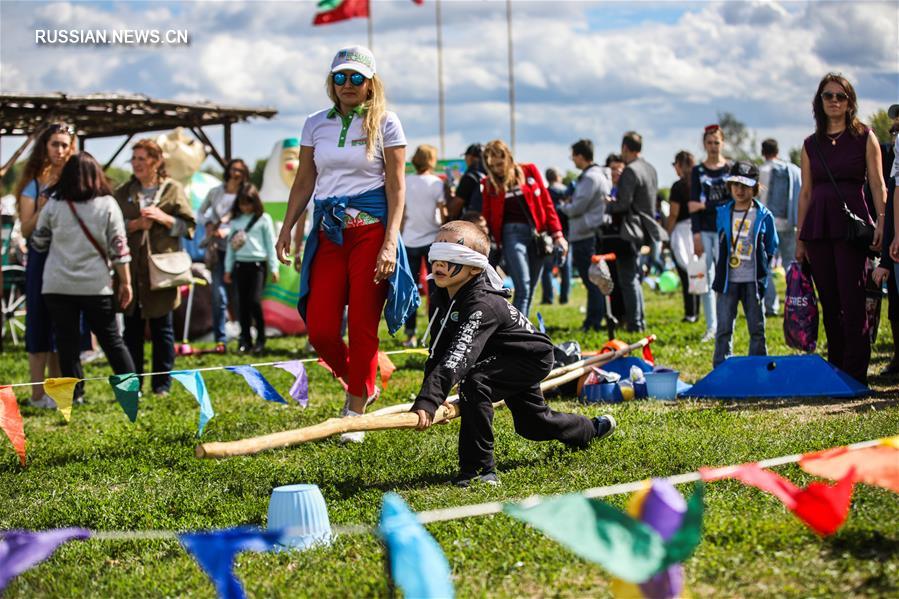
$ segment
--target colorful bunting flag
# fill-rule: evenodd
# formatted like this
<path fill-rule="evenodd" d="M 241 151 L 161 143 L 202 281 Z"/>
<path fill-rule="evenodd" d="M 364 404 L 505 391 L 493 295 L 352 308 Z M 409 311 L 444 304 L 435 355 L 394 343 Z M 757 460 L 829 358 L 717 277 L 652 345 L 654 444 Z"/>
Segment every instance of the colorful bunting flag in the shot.
<path fill-rule="evenodd" d="M 59 411 L 63 416 L 66 422 L 70 422 L 75 386 L 81 379 L 69 377 L 61 377 L 59 378 L 49 378 L 44 381 L 44 387 L 45 391 L 55 402 Z"/>
<path fill-rule="evenodd" d="M 643 360 L 649 364 L 654 366 L 655 362 L 650 343 L 647 343 L 642 349 Z"/>
<path fill-rule="evenodd" d="M 756 462 L 737 466 L 713 469 L 701 468 L 700 473 L 704 481 L 712 481 L 724 478 L 732 478 L 774 495 L 793 513 L 819 535 L 826 536 L 836 532 L 844 522 L 848 513 L 856 473 L 852 468 L 833 486 L 818 482 L 811 483 L 804 489 L 798 488 L 791 482 L 773 471 L 761 469 Z"/>
<path fill-rule="evenodd" d="M 238 365 L 236 366 L 227 366 L 226 370 L 233 372 L 242 376 L 255 393 L 267 401 L 275 402 L 284 404 L 288 403 L 283 398 L 255 367 L 247 365 Z"/>
<path fill-rule="evenodd" d="M 210 401 L 205 382 L 200 372 L 195 370 L 188 371 L 174 371 L 171 373 L 172 377 L 184 386 L 196 399 L 200 408 L 197 437 L 201 436 L 206 425 L 215 415 L 213 408 Z"/>
<path fill-rule="evenodd" d="M 63 528 L 39 532 L 23 531 L 10 531 L 0 532 L 0 593 L 4 590 L 10 581 L 15 577 L 48 558 L 60 545 L 75 539 L 87 539 L 90 535 L 90 531 L 80 528 Z"/>
<path fill-rule="evenodd" d="M 116 399 L 129 419 L 132 423 L 136 422 L 140 395 L 140 378 L 134 373 L 115 375 L 110 376 L 108 380 L 113 390 Z"/>
<path fill-rule="evenodd" d="M 378 351 L 377 358 L 381 381 L 383 389 L 386 389 L 389 381 L 396 368 L 387 354 L 382 351 Z"/>
<path fill-rule="evenodd" d="M 813 475 L 834 480 L 843 479 L 852 468 L 855 468 L 855 481 L 885 488 L 899 494 L 899 449 L 883 443 L 876 446 L 851 450 L 845 446 L 805 455 L 799 462 L 799 466 L 806 472 Z"/>
<path fill-rule="evenodd" d="M 15 395 L 10 386 L 2 386 L 0 389 L 0 426 L 10 441 L 23 467 L 26 465 L 26 442 L 23 421 Z"/>
<path fill-rule="evenodd" d="M 899 435 L 891 437 L 880 439 L 880 443 L 889 447 L 892 447 L 899 450 Z"/>
<path fill-rule="evenodd" d="M 296 378 L 289 391 L 289 395 L 303 407 L 308 406 L 308 376 L 304 365 L 300 360 L 282 362 L 274 365 L 279 368 L 293 374 Z"/>
<path fill-rule="evenodd" d="M 615 576 L 629 582 L 645 582 L 661 571 L 688 558 L 698 545 L 701 534 L 704 489 L 698 484 L 688 504 L 681 526 L 667 541 L 655 530 L 621 511 L 598 500 L 586 498 L 579 494 L 571 494 L 543 500 L 531 507 L 521 504 L 506 504 L 503 509 L 508 514 L 537 528 L 583 558 L 601 565 Z"/>
<path fill-rule="evenodd" d="M 369 0 L 320 0 L 318 3 L 315 16 L 313 21 L 313 25 L 320 25 L 332 23 L 358 17 L 369 18 Z"/>
<path fill-rule="evenodd" d="M 545 334 L 546 332 L 544 319 L 541 313 L 538 311 L 536 314 L 536 316 L 538 324 L 538 331 Z"/>
<path fill-rule="evenodd" d="M 425 598 L 450 598 L 454 596 L 450 567 L 440 546 L 420 523 L 415 515 L 400 496 L 394 493 L 386 493 L 383 498 L 379 527 L 379 533 L 386 545 L 389 564 L 388 571 L 393 581 L 400 587 L 405 597 Z"/>
<path fill-rule="evenodd" d="M 243 551 L 265 552 L 271 550 L 283 535 L 281 531 L 271 531 L 245 527 L 180 534 L 179 538 L 183 546 L 194 558 L 213 583 L 220 599 L 242 599 L 246 596 L 240 581 L 233 572 L 233 561 L 236 554 Z"/>

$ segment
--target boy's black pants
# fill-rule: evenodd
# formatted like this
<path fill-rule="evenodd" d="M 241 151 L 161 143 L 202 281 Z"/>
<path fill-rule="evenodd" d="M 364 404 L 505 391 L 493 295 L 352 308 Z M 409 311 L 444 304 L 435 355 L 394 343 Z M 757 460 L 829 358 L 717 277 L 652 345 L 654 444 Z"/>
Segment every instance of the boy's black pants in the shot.
<path fill-rule="evenodd" d="M 513 417 L 515 431 L 524 438 L 535 441 L 558 440 L 570 446 L 579 448 L 586 447 L 596 434 L 591 420 L 581 415 L 556 412 L 547 407 L 539 384 L 553 367 L 552 351 L 548 351 L 543 359 L 527 360 L 514 360 L 495 355 L 475 364 L 459 385 L 460 395 L 461 424 L 458 447 L 461 474 L 484 474 L 495 470 L 493 447 L 494 439 L 492 424 L 494 401 L 504 400 Z"/>

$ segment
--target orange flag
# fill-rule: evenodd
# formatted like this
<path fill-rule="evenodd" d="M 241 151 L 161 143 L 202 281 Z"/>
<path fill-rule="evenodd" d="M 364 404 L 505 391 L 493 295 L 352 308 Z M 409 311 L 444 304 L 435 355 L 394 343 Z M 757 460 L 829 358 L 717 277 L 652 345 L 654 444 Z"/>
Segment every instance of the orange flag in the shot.
<path fill-rule="evenodd" d="M 382 384 L 382 388 L 386 389 L 389 381 L 396 368 L 386 353 L 382 351 L 378 351 L 378 365 L 380 372 L 380 376 Z"/>
<path fill-rule="evenodd" d="M 70 422 L 75 385 L 80 381 L 80 379 L 69 377 L 62 377 L 58 378 L 49 378 L 44 381 L 45 392 L 55 401 L 59 410 L 67 422 Z"/>
<path fill-rule="evenodd" d="M 840 480 L 854 467 L 856 475 L 856 481 L 880 487 L 899 493 L 899 449 L 887 444 L 886 438 L 880 445 L 859 449 L 850 449 L 846 447 L 840 447 L 807 454 L 800 460 L 799 465 L 806 472 L 813 475 L 834 480 Z"/>
<path fill-rule="evenodd" d="M 23 423 L 15 395 L 9 386 L 0 387 L 0 427 L 6 434 L 10 440 L 22 466 L 26 466 L 26 442 Z"/>

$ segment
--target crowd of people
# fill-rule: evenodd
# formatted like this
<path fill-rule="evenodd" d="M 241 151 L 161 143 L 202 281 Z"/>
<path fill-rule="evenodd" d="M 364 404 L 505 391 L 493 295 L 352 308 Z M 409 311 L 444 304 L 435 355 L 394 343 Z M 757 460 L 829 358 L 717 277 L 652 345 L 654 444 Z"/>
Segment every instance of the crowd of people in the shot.
<path fill-rule="evenodd" d="M 80 351 L 93 332 L 115 373 L 143 372 L 145 339 L 151 339 L 152 393 L 167 394 L 175 359 L 172 313 L 181 300 L 177 286 L 162 286 L 152 277 L 156 256 L 177 252 L 198 226 L 205 228 L 206 263 L 212 273 L 213 333 L 217 352 L 226 353 L 228 309 L 239 317 L 241 352 L 263 352 L 266 342 L 261 296 L 266 280 L 277 280 L 280 262 L 302 253 L 298 309 L 307 326 L 309 342 L 347 391 L 342 416 L 357 417 L 378 397 L 376 378 L 379 325 L 383 314 L 391 334 L 404 329 L 406 346 L 430 346 L 429 373 L 440 373 L 434 347 L 451 356 L 468 346 L 486 320 L 460 325 L 452 298 L 468 286 L 511 279 L 510 315 L 530 334 L 535 290 L 542 281 L 541 304 L 556 301 L 569 303 L 573 276 L 579 277 L 587 292 L 582 330 L 603 330 L 612 320 L 629 333 L 644 331 L 649 323 L 643 292 L 646 275 L 665 266 L 663 247 L 668 248 L 682 285 L 685 323 L 705 322 L 704 342 L 714 341 L 713 366 L 732 355 L 737 306 L 742 304 L 750 336 L 749 354 L 766 354 L 765 321 L 782 310 L 773 279 L 776 263 L 806 262 L 821 300 L 829 361 L 865 383 L 871 349 L 865 314 L 865 285 L 889 283 L 894 338 L 899 343 L 899 309 L 893 266 L 899 259 L 893 196 L 899 170 L 891 144 L 880 145 L 870 128 L 858 120 L 856 93 L 848 80 L 836 74 L 824 76 L 813 98 L 814 132 L 803 143 L 800 168 L 781 158 L 776 139 L 762 141 L 760 165 L 728 158 L 724 130 L 713 123 L 700 133 L 706 156 L 700 162 L 686 149 L 672 157 L 676 180 L 661 212 L 657 169 L 643 157 L 644 138 L 634 130 L 623 133 L 620 146 L 600 164 L 591 139 L 573 141 L 569 158 L 579 173 L 566 185 L 558 170 L 518 161 L 502 139 L 470 145 L 464 152 L 466 169 L 457 182 L 436 174 L 437 149 L 423 144 L 412 154 L 413 173 L 405 174 L 407 142 L 399 116 L 389 110 L 372 52 L 358 45 L 338 51 L 327 74 L 327 106 L 308 117 L 302 130 L 299 167 L 280 232 L 266 213 L 245 161 L 230 160 L 223 181 L 194 213 L 181 185 L 167 176 L 162 149 L 149 138 L 132 145 L 132 178 L 114 190 L 91 155 L 76 152 L 75 130 L 63 122 L 50 125 L 39 135 L 16 190 L 21 233 L 28 240 L 26 348 L 33 382 L 49 376 L 81 376 Z M 542 437 L 522 421 L 522 434 L 584 444 L 614 429 L 614 422 L 576 422 L 536 406 L 534 397 L 523 419 L 564 422 L 555 434 Z M 480 450 L 463 458 L 463 473 L 469 478 L 491 472 L 489 422 L 480 399 L 462 423 Z M 420 427 L 427 427 L 449 380 L 462 381 L 469 395 L 481 397 L 491 386 L 454 368 L 419 397 Z M 600 254 L 609 254 L 614 290 L 608 300 L 589 271 Z M 450 288 L 448 301 L 428 301 L 429 325 L 420 338 L 415 322 L 421 294 L 436 297 Z M 308 208 L 313 226 L 303 248 L 298 248 L 293 229 Z M 708 283 L 700 293 L 690 293 L 689 270 L 698 263 Z M 38 407 L 54 407 L 38 384 L 29 403 Z M 873 232 L 861 244 L 851 233 L 864 225 Z M 344 441 L 362 442 L 364 433 L 346 433 Z M 446 360 L 474 369 L 473 358 Z M 869 257 L 881 251 L 880 268 L 873 269 Z M 416 286 L 423 268 L 429 274 L 426 287 Z M 899 350 L 888 368 L 899 372 Z M 492 317 L 503 319 L 490 299 Z M 889 115 L 899 124 L 899 105 Z"/>

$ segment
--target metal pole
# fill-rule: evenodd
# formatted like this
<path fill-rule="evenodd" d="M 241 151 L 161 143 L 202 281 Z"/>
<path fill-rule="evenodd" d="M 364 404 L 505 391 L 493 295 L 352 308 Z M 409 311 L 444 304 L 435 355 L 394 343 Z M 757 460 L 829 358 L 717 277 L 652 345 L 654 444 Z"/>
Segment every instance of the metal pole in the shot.
<path fill-rule="evenodd" d="M 515 106 L 514 62 L 513 55 L 512 22 L 512 5 L 511 0 L 506 0 L 507 31 L 508 45 L 508 66 L 509 88 L 510 124 L 510 144 L 513 154 L 515 153 L 516 141 Z"/>
<path fill-rule="evenodd" d="M 445 146 L 445 102 L 443 72 L 442 39 L 442 27 L 441 0 L 435 0 L 436 16 L 436 35 L 438 66 L 437 70 L 438 84 L 439 126 L 440 150 L 440 156 L 446 159 Z"/>
<path fill-rule="evenodd" d="M 374 52 L 373 43 L 373 33 L 372 10 L 373 0 L 368 0 L 368 9 L 367 26 L 368 48 Z"/>

